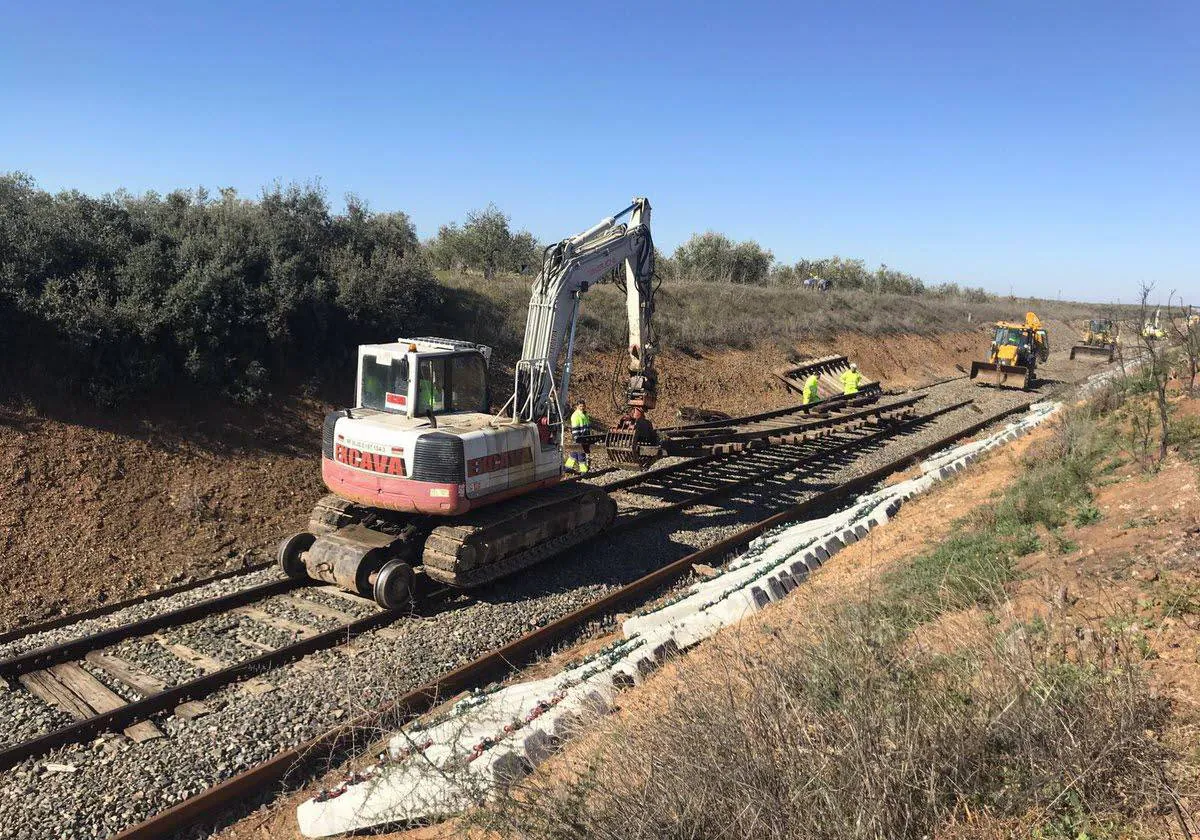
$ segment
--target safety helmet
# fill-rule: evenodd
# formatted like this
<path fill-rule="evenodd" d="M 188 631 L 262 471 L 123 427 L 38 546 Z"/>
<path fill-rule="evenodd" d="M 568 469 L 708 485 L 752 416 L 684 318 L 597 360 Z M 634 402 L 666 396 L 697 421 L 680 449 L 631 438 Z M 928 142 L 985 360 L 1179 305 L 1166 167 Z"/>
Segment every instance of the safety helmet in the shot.
<path fill-rule="evenodd" d="M 857 371 L 858 369 L 856 363 L 851 362 L 849 366 L 850 370 Z"/>

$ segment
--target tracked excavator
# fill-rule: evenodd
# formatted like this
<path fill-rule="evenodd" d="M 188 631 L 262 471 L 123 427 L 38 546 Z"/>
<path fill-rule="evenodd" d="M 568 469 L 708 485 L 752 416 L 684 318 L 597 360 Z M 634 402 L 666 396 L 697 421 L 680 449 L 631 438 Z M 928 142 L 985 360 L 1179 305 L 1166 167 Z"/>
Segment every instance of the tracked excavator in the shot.
<path fill-rule="evenodd" d="M 615 521 L 616 504 L 600 487 L 563 479 L 563 452 L 576 324 L 582 296 L 595 284 L 612 281 L 624 286 L 629 324 L 627 411 L 604 441 L 609 458 L 622 467 L 645 468 L 657 453 L 657 436 L 647 414 L 655 405 L 657 391 L 651 323 L 654 307 L 654 256 L 648 199 L 638 197 L 625 209 L 578 234 L 548 247 L 531 293 L 522 356 L 515 366 L 513 394 L 496 414 L 491 414 L 486 372 L 492 350 L 480 344 L 443 338 L 403 338 L 391 343 L 359 346 L 355 407 L 328 413 L 323 427 L 322 476 L 329 493 L 316 504 L 306 530 L 284 539 L 278 550 L 278 563 L 287 576 L 325 581 L 374 600 L 386 610 L 405 609 L 417 586 L 430 581 L 458 588 L 476 587 L 520 570 L 591 538 Z"/>

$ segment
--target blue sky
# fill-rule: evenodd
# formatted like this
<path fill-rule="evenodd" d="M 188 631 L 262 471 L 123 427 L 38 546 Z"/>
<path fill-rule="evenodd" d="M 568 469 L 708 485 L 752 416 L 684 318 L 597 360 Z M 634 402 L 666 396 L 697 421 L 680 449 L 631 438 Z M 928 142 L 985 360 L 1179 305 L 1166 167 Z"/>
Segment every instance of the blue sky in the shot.
<path fill-rule="evenodd" d="M 839 254 L 996 291 L 1102 300 L 1131 299 L 1142 278 L 1195 295 L 1200 289 L 1200 3 L 960 2 L 935 3 L 256 3 L 6 3 L 0 41 L 0 170 L 24 170 L 47 189 L 76 188 L 92 193 L 231 186 L 252 195 L 272 181 L 321 181 L 336 204 L 353 191 L 378 210 L 405 209 L 424 236 L 492 200 L 544 241 L 569 236 L 641 193 L 652 198 L 656 240 L 665 251 L 705 228 L 759 241 L 782 260 Z"/>

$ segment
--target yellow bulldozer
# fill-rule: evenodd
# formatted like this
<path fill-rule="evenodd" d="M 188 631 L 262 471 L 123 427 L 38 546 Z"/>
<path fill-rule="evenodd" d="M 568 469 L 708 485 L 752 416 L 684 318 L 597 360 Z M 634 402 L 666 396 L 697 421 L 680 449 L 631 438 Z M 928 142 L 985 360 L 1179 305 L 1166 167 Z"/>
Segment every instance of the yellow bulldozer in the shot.
<path fill-rule="evenodd" d="M 988 360 L 984 362 L 973 361 L 969 377 L 981 385 L 1028 390 L 1035 379 L 1037 363 L 1047 361 L 1050 352 L 1048 335 L 1035 313 L 1027 311 L 1024 323 L 1008 322 L 996 322 Z"/>
<path fill-rule="evenodd" d="M 1083 341 L 1073 346 L 1070 353 L 1070 359 L 1074 360 L 1080 354 L 1087 356 L 1103 357 L 1105 361 L 1112 362 L 1114 358 L 1118 339 L 1118 328 L 1112 319 L 1100 318 L 1102 319 L 1091 319 L 1083 336 Z"/>

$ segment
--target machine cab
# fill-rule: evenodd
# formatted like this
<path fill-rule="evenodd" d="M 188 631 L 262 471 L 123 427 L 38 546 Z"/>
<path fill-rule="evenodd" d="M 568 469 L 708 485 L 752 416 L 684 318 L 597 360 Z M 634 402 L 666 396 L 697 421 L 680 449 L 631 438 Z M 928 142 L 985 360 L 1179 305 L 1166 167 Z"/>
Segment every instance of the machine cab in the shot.
<path fill-rule="evenodd" d="M 487 367 L 491 352 L 489 347 L 469 342 L 437 338 L 400 339 L 393 343 L 359 346 L 356 406 L 414 418 L 455 413 L 487 413 L 489 409 Z"/>

